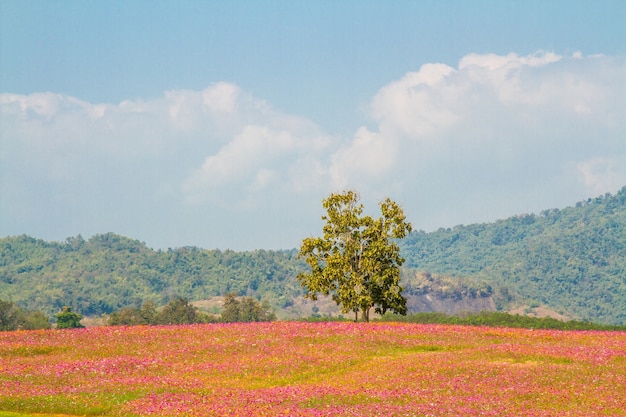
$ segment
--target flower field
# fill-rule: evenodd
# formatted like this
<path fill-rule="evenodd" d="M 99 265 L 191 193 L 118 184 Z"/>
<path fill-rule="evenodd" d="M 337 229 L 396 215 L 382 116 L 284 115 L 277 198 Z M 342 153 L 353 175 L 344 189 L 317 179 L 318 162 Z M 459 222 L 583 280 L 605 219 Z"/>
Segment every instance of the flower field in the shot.
<path fill-rule="evenodd" d="M 160 416 L 539 416 L 626 416 L 626 332 L 541 331 L 537 330 L 386 323 L 321 323 L 275 322 L 263 323 L 169 326 L 105 327 L 60 331 L 24 331 L 0 333 L 0 416 L 49 415 Z"/>

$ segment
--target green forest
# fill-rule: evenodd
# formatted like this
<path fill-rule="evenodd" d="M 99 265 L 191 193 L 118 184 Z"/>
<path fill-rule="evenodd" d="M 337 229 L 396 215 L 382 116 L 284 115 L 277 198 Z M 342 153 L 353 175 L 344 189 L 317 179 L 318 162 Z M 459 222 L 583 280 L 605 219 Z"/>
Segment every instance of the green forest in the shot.
<path fill-rule="evenodd" d="M 69 238 L 64 242 L 48 242 L 27 236 L 9 237 L 0 240 L 0 299 L 9 300 L 25 308 L 42 310 L 51 316 L 67 305 L 86 316 L 97 316 L 110 313 L 124 307 L 139 307 L 147 300 L 161 306 L 178 297 L 200 300 L 229 293 L 266 300 L 272 305 L 279 308 L 288 305 L 293 297 L 303 293 L 295 277 L 305 266 L 297 258 L 296 251 L 265 251 L 241 252 L 199 249 L 195 247 L 161 250 L 150 249 L 144 243 L 108 232 L 85 240 L 81 236 Z"/>
<path fill-rule="evenodd" d="M 461 226 L 430 232 L 413 232 L 399 242 L 402 256 L 406 258 L 402 281 L 408 295 L 432 292 L 444 297 L 471 296 L 492 296 L 498 310 L 504 311 L 519 306 L 546 306 L 573 319 L 610 324 L 626 324 L 626 187 L 614 195 L 606 195 L 580 202 L 572 207 L 545 210 L 539 214 L 519 215 L 492 223 Z M 295 277 L 308 268 L 304 260 L 298 258 L 296 249 L 284 251 L 261 250 L 242 252 L 200 249 L 195 247 L 155 250 L 136 240 L 106 232 L 84 240 L 80 235 L 61 242 L 49 242 L 25 235 L 0 238 L 0 300 L 13 303 L 26 311 L 41 311 L 52 317 L 68 305 L 84 316 L 99 316 L 126 308 L 138 308 L 148 301 L 162 307 L 180 296 L 190 300 L 202 300 L 231 293 L 264 301 L 279 311 L 291 305 L 305 293 Z"/>
<path fill-rule="evenodd" d="M 626 324 L 626 186 L 615 195 L 608 194 L 578 203 L 572 208 L 544 210 L 539 215 L 525 214 L 487 224 L 479 224 L 443 229 L 430 233 L 414 232 L 401 242 L 402 253 L 406 258 L 406 267 L 457 277 L 469 277 L 489 283 L 493 287 L 498 309 L 505 309 L 520 301 L 533 306 L 544 305 L 575 319 L 615 324 Z"/>

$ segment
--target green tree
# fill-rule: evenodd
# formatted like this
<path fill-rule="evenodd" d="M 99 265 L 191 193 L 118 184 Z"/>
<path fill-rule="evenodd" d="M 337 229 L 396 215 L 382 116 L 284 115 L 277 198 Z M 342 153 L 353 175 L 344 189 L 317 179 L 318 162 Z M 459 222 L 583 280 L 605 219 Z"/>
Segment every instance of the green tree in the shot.
<path fill-rule="evenodd" d="M 80 314 L 73 312 L 71 306 L 64 306 L 61 312 L 56 315 L 57 321 L 57 328 L 60 329 L 81 328 L 84 327 L 80 322 L 82 320 L 83 316 Z"/>
<path fill-rule="evenodd" d="M 19 326 L 19 319 L 20 313 L 19 308 L 9 301 L 0 300 L 0 331 L 7 331 L 16 330 Z"/>
<path fill-rule="evenodd" d="M 156 324 L 158 313 L 156 309 L 156 304 L 152 301 L 148 300 L 143 303 L 140 312 L 142 318 L 145 324 Z"/>
<path fill-rule="evenodd" d="M 141 313 L 140 309 L 133 307 L 125 307 L 116 312 L 112 312 L 109 316 L 108 323 L 110 325 L 125 325 L 127 326 L 151 324 L 145 320 Z"/>
<path fill-rule="evenodd" d="M 47 316 L 43 312 L 27 310 L 22 309 L 13 303 L 13 302 L 0 300 L 0 331 L 9 331 L 21 329 L 27 330 L 44 329 L 49 329 L 51 326 Z"/>
<path fill-rule="evenodd" d="M 263 322 L 274 321 L 276 317 L 267 301 L 260 303 L 252 297 L 243 297 L 240 301 L 233 292 L 225 295 L 224 304 L 221 316 L 220 321 L 228 323 L 237 322 Z"/>
<path fill-rule="evenodd" d="M 190 324 L 202 322 L 204 321 L 201 315 L 194 306 L 192 306 L 186 298 L 177 297 L 165 306 L 161 312 L 159 313 L 156 321 L 161 324 Z"/>
<path fill-rule="evenodd" d="M 221 315 L 221 321 L 227 323 L 239 322 L 240 301 L 236 297 L 236 293 L 228 293 L 225 295 L 223 307 Z"/>
<path fill-rule="evenodd" d="M 46 329 L 50 329 L 51 325 L 47 316 L 43 312 L 39 311 L 26 311 L 24 317 L 23 322 L 20 327 L 25 330 Z"/>
<path fill-rule="evenodd" d="M 381 217 L 377 219 L 363 215 L 363 205 L 359 203 L 359 195 L 352 190 L 339 194 L 332 194 L 322 202 L 327 214 L 321 218 L 327 222 L 323 227 L 323 237 L 304 239 L 300 249 L 300 254 L 311 268 L 311 272 L 298 274 L 298 279 L 305 290 L 308 298 L 317 299 L 318 294 L 331 295 L 333 299 L 341 308 L 343 313 L 354 312 L 356 322 L 360 311 L 363 321 L 369 321 L 370 308 L 374 307 L 376 313 L 384 314 L 388 311 L 399 314 L 406 314 L 406 300 L 402 295 L 403 289 L 400 285 L 400 268 L 404 261 L 395 240 L 405 237 L 411 230 L 411 224 L 405 221 L 406 217 L 398 204 L 388 199 L 380 203 Z"/>

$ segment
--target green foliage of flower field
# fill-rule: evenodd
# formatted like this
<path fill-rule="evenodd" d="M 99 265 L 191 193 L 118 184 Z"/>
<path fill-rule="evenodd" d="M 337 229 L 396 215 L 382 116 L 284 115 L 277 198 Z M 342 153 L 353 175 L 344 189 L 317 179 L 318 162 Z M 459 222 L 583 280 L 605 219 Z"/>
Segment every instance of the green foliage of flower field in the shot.
<path fill-rule="evenodd" d="M 0 417 L 16 417 L 42 415 L 85 416 L 464 416 L 625 416 L 626 400 L 626 332 L 582 331 L 556 331 L 405 323 L 291 322 L 213 324 L 166 326 L 103 327 L 60 331 L 21 331 L 0 333 Z"/>

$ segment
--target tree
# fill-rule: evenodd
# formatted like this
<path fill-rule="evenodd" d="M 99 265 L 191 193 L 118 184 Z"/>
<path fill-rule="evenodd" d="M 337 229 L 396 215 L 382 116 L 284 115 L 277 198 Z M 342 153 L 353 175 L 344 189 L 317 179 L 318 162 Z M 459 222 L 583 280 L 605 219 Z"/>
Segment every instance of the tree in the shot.
<path fill-rule="evenodd" d="M 47 316 L 43 312 L 39 311 L 30 311 L 26 310 L 25 314 L 21 328 L 25 330 L 46 329 L 50 329 L 51 327 L 50 323 Z"/>
<path fill-rule="evenodd" d="M 192 306 L 186 298 L 177 297 L 165 306 L 162 311 L 158 315 L 156 321 L 161 324 L 187 324 L 200 323 L 204 321 L 202 316 L 193 305 Z"/>
<path fill-rule="evenodd" d="M 127 326 L 140 325 L 151 324 L 150 322 L 146 321 L 141 313 L 141 310 L 135 307 L 125 307 L 116 312 L 112 312 L 109 316 L 108 323 L 110 325 L 123 325 Z"/>
<path fill-rule="evenodd" d="M 80 328 L 85 327 L 79 322 L 83 319 L 82 315 L 71 311 L 73 309 L 69 306 L 64 306 L 61 312 L 56 315 L 57 321 L 57 329 L 63 329 Z"/>
<path fill-rule="evenodd" d="M 229 293 L 225 295 L 223 307 L 221 315 L 221 321 L 226 323 L 239 322 L 239 313 L 240 301 L 236 299 L 236 294 L 232 293 Z"/>
<path fill-rule="evenodd" d="M 244 297 L 240 300 L 236 298 L 236 294 L 232 293 L 225 294 L 223 309 L 221 315 L 220 321 L 228 323 L 237 322 L 265 322 L 274 321 L 276 317 L 267 301 L 260 303 L 252 297 Z"/>
<path fill-rule="evenodd" d="M 152 301 L 148 300 L 142 304 L 140 312 L 142 318 L 145 324 L 156 324 L 158 313 L 156 309 L 156 304 Z"/>
<path fill-rule="evenodd" d="M 17 306 L 13 302 L 0 300 L 0 331 L 9 331 L 21 329 L 27 330 L 44 329 L 48 329 L 51 327 L 48 318 L 43 312 L 37 311 L 25 310 Z"/>
<path fill-rule="evenodd" d="M 16 330 L 19 325 L 19 315 L 20 311 L 12 302 L 0 300 L 0 331 L 5 331 Z"/>
<path fill-rule="evenodd" d="M 406 236 L 412 229 L 411 224 L 405 221 L 405 216 L 399 205 L 388 198 L 379 204 L 382 216 L 377 219 L 362 215 L 363 207 L 356 192 L 348 191 L 341 194 L 332 194 L 322 202 L 328 214 L 321 218 L 327 222 L 323 227 L 323 238 L 304 238 L 299 253 L 311 268 L 311 272 L 298 274 L 298 279 L 305 290 L 308 298 L 316 300 L 318 294 L 331 295 L 333 299 L 341 308 L 343 313 L 354 312 L 356 322 L 360 311 L 364 321 L 369 321 L 370 309 L 374 307 L 376 313 L 383 314 L 389 310 L 397 314 L 406 314 L 406 300 L 402 295 L 403 288 L 399 285 L 400 279 L 400 268 L 404 261 L 395 240 Z"/>

